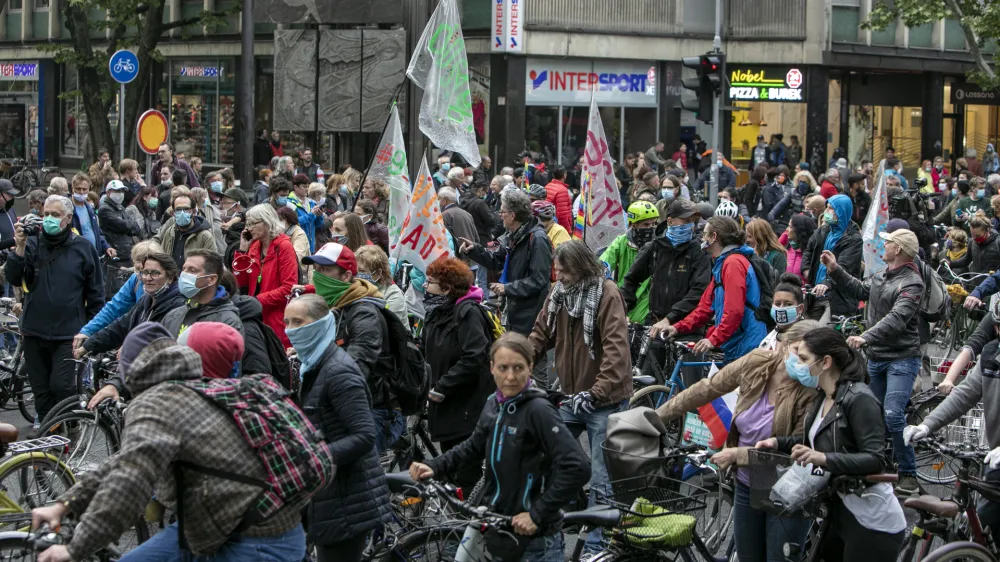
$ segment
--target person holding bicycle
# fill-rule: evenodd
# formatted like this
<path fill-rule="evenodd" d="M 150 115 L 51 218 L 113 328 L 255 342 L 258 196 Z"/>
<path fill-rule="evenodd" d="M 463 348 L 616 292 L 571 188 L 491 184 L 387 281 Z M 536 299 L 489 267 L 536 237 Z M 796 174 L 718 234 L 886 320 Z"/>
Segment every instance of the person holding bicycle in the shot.
<path fill-rule="evenodd" d="M 535 349 L 527 338 L 514 332 L 506 332 L 491 347 L 491 371 L 498 390 L 488 399 L 473 433 L 467 440 L 440 456 L 424 463 L 414 462 L 408 470 L 414 481 L 457 472 L 464 465 L 480 466 L 486 460 L 485 496 L 490 510 L 513 517 L 513 532 L 530 540 L 521 539 L 516 543 L 501 536 L 487 537 L 488 547 L 495 559 L 529 562 L 563 562 L 564 546 L 560 525 L 561 510 L 574 500 L 578 492 L 590 479 L 590 461 L 563 422 L 554 401 L 559 398 L 535 386 L 531 378 Z"/>
<path fill-rule="evenodd" d="M 884 427 L 879 402 L 873 392 L 863 381 L 866 375 L 864 359 L 833 329 L 824 327 L 807 332 L 786 365 L 790 375 L 800 380 L 815 379 L 808 384 L 820 388 L 804 421 L 804 430 L 791 436 L 772 437 L 756 443 L 757 449 L 778 449 L 800 464 L 824 468 L 833 476 L 861 476 L 879 473 L 886 468 Z M 845 495 L 833 494 L 830 512 L 831 524 L 820 548 L 820 558 L 827 561 L 876 562 L 895 560 L 905 537 L 906 518 L 888 483 L 878 483 Z"/>
<path fill-rule="evenodd" d="M 773 352 L 778 346 L 778 336 L 798 321 L 805 318 L 806 311 L 805 296 L 802 289 L 801 278 L 795 273 L 784 273 L 779 276 L 779 282 L 774 289 L 771 312 L 771 316 L 775 323 L 775 328 L 768 333 L 760 344 L 758 348 Z"/>
<path fill-rule="evenodd" d="M 918 267 L 914 262 L 919 250 L 918 239 L 914 233 L 904 228 L 888 233 L 879 233 L 885 242 L 884 259 L 888 267 L 861 282 L 841 268 L 832 252 L 824 250 L 821 260 L 842 293 L 853 298 L 866 301 L 865 318 L 868 329 L 860 335 L 847 337 L 847 344 L 854 349 L 868 346 L 868 369 L 871 379 L 871 389 L 884 406 L 885 428 L 893 440 L 893 450 L 900 478 L 895 489 L 901 494 L 910 495 L 920 493 L 920 488 L 916 478 L 916 462 L 913 448 L 904 442 L 902 433 L 906 423 L 905 411 L 916 378 L 921 366 L 919 327 L 920 320 L 919 309 L 925 286 Z"/>
<path fill-rule="evenodd" d="M 658 409 L 657 413 L 665 422 L 677 418 L 733 391 L 740 390 L 725 447 L 710 459 L 721 469 L 737 467 L 734 505 L 735 541 L 740 562 L 784 562 L 783 545 L 788 542 L 802 544 L 811 523 L 808 518 L 776 516 L 750 506 L 750 496 L 749 451 L 758 442 L 773 437 L 790 436 L 803 431 L 806 414 L 810 411 L 816 394 L 815 389 L 816 378 L 787 369 L 786 365 L 795 360 L 799 343 L 806 334 L 822 327 L 818 321 L 799 320 L 785 326 L 776 350 L 755 350 L 723 368 L 711 378 L 702 380 L 677 395 Z"/>
<path fill-rule="evenodd" d="M 951 393 L 959 376 L 965 372 L 970 364 L 975 362 L 976 358 L 985 353 L 988 345 L 996 341 L 1000 335 L 1000 298 L 991 305 L 990 310 L 978 325 L 950 366 L 947 374 L 937 388 L 940 393 L 946 395 Z"/>
<path fill-rule="evenodd" d="M 728 362 L 742 357 L 758 346 L 767 333 L 766 325 L 756 317 L 755 310 L 760 304 L 760 287 L 754 270 L 749 260 L 755 251 L 745 244 L 745 234 L 732 218 L 716 216 L 709 219 L 702 236 L 702 249 L 713 258 L 712 279 L 705 289 L 697 306 L 692 312 L 675 324 L 666 326 L 654 325 L 650 333 L 655 337 L 664 332 L 670 337 L 693 332 L 711 322 L 705 336 L 693 348 L 694 354 L 701 354 L 720 346 Z"/>

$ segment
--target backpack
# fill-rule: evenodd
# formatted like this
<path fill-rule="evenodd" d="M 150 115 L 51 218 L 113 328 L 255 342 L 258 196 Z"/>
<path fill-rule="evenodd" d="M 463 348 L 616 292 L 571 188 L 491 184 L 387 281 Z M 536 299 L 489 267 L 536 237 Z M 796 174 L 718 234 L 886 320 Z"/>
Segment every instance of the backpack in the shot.
<path fill-rule="evenodd" d="M 363 297 L 358 301 L 370 303 L 379 310 L 388 328 L 388 341 L 384 347 L 389 350 L 388 356 L 392 360 L 385 363 L 385 380 L 400 405 L 403 416 L 409 416 L 419 413 L 426 398 L 427 389 L 424 356 L 408 326 L 404 326 L 400 320 L 387 308 L 383 300 L 370 297 Z M 382 356 L 379 361 L 380 367 L 387 356 Z"/>
<path fill-rule="evenodd" d="M 490 329 L 490 333 L 491 337 L 494 342 L 505 333 L 505 329 L 502 324 L 499 316 L 493 308 L 492 306 L 485 303 L 479 303 L 478 307 L 484 315 L 487 325 Z"/>
<path fill-rule="evenodd" d="M 297 377 L 293 380 L 291 376 L 291 365 L 284 347 L 282 343 L 272 328 L 255 318 L 248 321 L 255 323 L 260 329 L 264 339 L 265 349 L 271 369 L 270 373 L 285 389 L 290 391 L 297 395 L 298 385 L 298 381 Z M 244 320 L 244 325 L 248 322 Z"/>
<path fill-rule="evenodd" d="M 262 492 L 256 505 L 248 511 L 238 529 L 244 529 L 275 514 L 279 510 L 287 506 L 297 509 L 305 506 L 314 495 L 332 483 L 337 468 L 321 431 L 317 430 L 287 392 L 268 375 L 256 374 L 236 379 L 204 379 L 168 382 L 188 388 L 230 415 L 246 442 L 257 454 L 266 472 L 266 482 L 220 468 L 202 466 L 186 461 L 175 461 L 173 469 L 176 486 L 178 533 L 182 549 L 186 549 L 184 529 L 184 469 L 261 488 Z"/>
<path fill-rule="evenodd" d="M 951 299 L 946 286 L 939 274 L 925 263 L 922 263 L 921 274 L 924 284 L 924 290 L 919 307 L 919 314 L 922 319 L 929 322 L 937 322 L 947 317 L 950 311 Z"/>
<path fill-rule="evenodd" d="M 773 330 L 776 324 L 774 320 L 771 316 L 771 310 L 773 302 L 773 281 L 776 277 L 774 269 L 767 261 L 761 258 L 754 251 L 748 259 L 756 277 L 758 283 L 760 295 L 759 304 L 754 310 L 754 314 L 757 320 L 761 321 L 767 326 L 768 330 Z"/>

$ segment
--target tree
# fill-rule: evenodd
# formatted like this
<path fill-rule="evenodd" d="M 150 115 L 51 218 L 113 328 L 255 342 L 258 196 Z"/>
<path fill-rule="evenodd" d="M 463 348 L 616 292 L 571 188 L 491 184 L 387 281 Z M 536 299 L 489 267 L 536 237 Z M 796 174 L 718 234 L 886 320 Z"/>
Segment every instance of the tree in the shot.
<path fill-rule="evenodd" d="M 999 61 L 1000 50 L 990 58 L 982 50 L 987 43 L 995 43 L 1000 36 L 1000 3 L 993 0 L 895 0 L 891 6 L 880 0 L 873 8 L 868 20 L 861 25 L 864 29 L 883 30 L 898 18 L 909 28 L 939 21 L 944 18 L 952 18 L 959 22 L 965 35 L 976 69 L 969 74 L 969 79 L 986 89 L 995 89 L 1000 87 L 1000 80 L 992 65 Z"/>
<path fill-rule="evenodd" d="M 162 55 L 156 50 L 159 42 L 170 30 L 178 30 L 184 35 L 192 29 L 204 27 L 208 31 L 218 29 L 229 19 L 240 12 L 242 1 L 238 0 L 233 7 L 217 11 L 203 11 L 195 16 L 176 21 L 164 22 L 164 0 L 68 0 L 63 10 L 66 26 L 70 34 L 70 41 L 45 44 L 40 49 L 54 54 L 55 62 L 74 65 L 79 72 L 78 91 L 64 93 L 64 95 L 80 95 L 89 128 L 89 153 L 93 155 L 101 147 L 110 149 L 112 155 L 117 155 L 117 134 L 113 134 L 109 114 L 119 88 L 109 74 L 108 61 L 113 53 L 121 49 L 132 49 L 138 58 L 140 70 L 135 80 L 127 85 L 123 117 L 126 153 L 135 142 L 135 126 L 144 92 L 148 85 L 150 75 L 148 71 L 153 60 L 162 61 Z"/>

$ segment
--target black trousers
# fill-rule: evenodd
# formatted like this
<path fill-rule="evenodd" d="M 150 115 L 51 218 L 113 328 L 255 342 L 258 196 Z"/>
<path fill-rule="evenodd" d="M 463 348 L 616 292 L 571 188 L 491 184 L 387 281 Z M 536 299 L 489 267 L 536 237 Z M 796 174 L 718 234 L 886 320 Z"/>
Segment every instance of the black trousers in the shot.
<path fill-rule="evenodd" d="M 871 530 L 862 526 L 844 504 L 838 501 L 835 506 L 831 506 L 832 518 L 828 533 L 821 547 L 821 559 L 825 562 L 882 562 L 896 559 L 906 536 L 906 530 L 892 534 Z"/>
<path fill-rule="evenodd" d="M 76 372 L 76 365 L 73 361 L 72 340 L 60 341 L 46 340 L 31 336 L 23 336 L 23 361 L 35 400 L 35 407 L 40 420 L 43 420 L 50 410 L 60 401 L 77 393 Z"/>
<path fill-rule="evenodd" d="M 359 562 L 362 558 L 368 534 L 366 533 L 359 536 L 343 541 L 326 545 L 317 545 L 316 548 L 318 562 Z"/>

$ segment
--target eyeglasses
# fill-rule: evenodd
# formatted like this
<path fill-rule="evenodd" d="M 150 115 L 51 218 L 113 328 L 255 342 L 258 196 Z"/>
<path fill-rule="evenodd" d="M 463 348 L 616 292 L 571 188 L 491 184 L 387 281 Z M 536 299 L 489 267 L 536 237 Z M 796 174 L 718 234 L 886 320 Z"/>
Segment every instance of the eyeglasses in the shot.
<path fill-rule="evenodd" d="M 247 221 L 245 226 L 247 227 L 245 228 L 254 228 L 258 225 L 261 224 L 261 221 Z"/>
<path fill-rule="evenodd" d="M 499 214 L 502 215 L 508 214 L 509 215 L 513 215 L 514 213 L 510 211 L 502 209 L 501 209 Z"/>
<path fill-rule="evenodd" d="M 148 278 L 153 279 L 158 278 L 163 275 L 163 272 L 154 270 L 143 270 L 139 272 L 139 276 Z"/>

